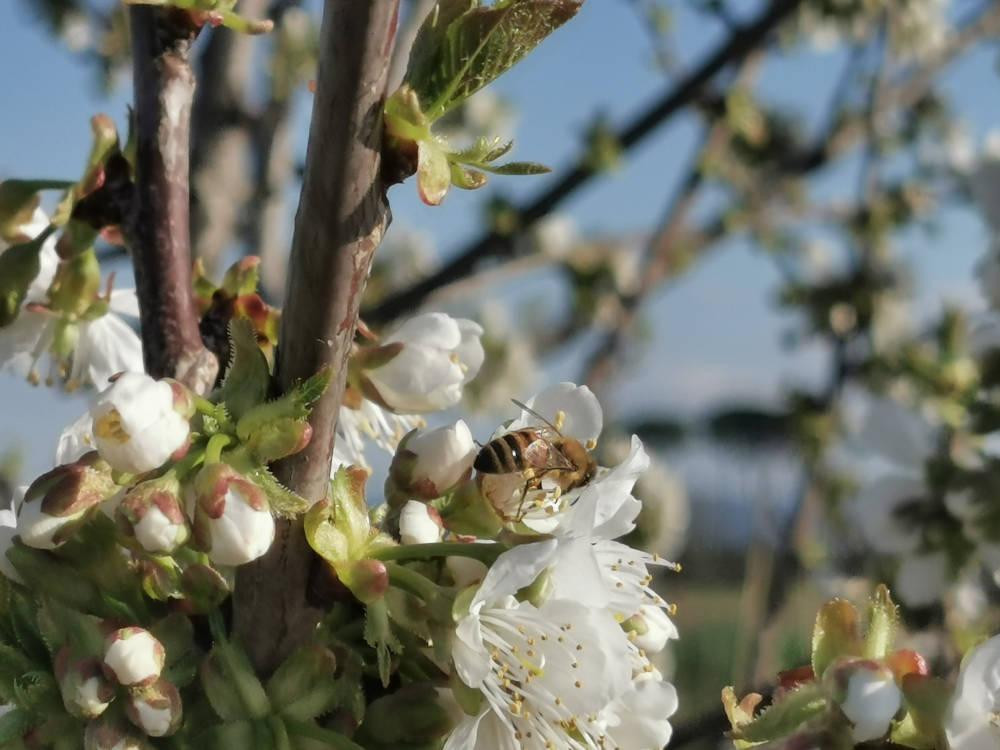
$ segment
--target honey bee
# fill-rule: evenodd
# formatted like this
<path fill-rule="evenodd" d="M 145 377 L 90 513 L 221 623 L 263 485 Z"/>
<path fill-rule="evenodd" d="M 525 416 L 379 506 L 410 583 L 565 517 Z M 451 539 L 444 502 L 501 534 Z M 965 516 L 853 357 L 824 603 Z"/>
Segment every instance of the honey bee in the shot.
<path fill-rule="evenodd" d="M 544 427 L 526 427 L 499 435 L 481 447 L 472 466 L 484 477 L 499 477 L 517 475 L 523 480 L 517 512 L 513 519 L 503 514 L 509 520 L 521 520 L 525 511 L 524 505 L 529 491 L 542 490 L 542 479 L 553 480 L 558 495 L 586 484 L 595 476 L 597 464 L 587 447 L 578 440 L 564 436 L 558 427 L 524 404 L 515 400 L 515 404 L 544 423 Z"/>

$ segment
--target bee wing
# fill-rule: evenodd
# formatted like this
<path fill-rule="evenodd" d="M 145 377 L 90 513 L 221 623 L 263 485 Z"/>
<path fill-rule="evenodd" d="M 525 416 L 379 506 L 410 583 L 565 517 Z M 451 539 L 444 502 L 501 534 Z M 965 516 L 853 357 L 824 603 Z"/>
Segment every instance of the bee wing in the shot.
<path fill-rule="evenodd" d="M 528 445 L 524 452 L 525 459 L 529 465 L 537 469 L 546 470 L 572 470 L 574 466 L 550 439 L 540 434 L 538 438 Z"/>

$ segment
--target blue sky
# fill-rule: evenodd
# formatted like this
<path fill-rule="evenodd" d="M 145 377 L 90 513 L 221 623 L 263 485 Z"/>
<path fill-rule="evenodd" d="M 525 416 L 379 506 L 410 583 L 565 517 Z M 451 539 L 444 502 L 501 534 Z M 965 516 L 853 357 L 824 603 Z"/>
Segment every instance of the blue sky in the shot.
<path fill-rule="evenodd" d="M 719 401 L 745 397 L 775 397 L 783 383 L 817 380 L 824 354 L 814 348 L 790 354 L 781 348 L 781 333 L 793 323 L 777 313 L 772 302 L 780 278 L 769 261 L 742 245 L 732 243 L 714 253 L 645 308 L 652 332 L 643 357 L 619 382 L 613 405 L 619 413 L 675 409 L 689 412 Z M 649 39 L 626 0 L 590 0 L 576 19 L 501 81 L 496 88 L 520 110 L 514 157 L 542 161 L 559 170 L 578 149 L 580 136 L 596 112 L 605 112 L 614 123 L 622 122 L 665 86 L 652 63 Z M 0 79 L 5 98 L 0 126 L 0 176 L 72 177 L 78 173 L 88 146 L 88 116 L 105 111 L 122 122 L 130 94 L 128 81 L 109 99 L 99 94 L 91 70 L 56 45 L 32 22 L 22 2 L 0 2 Z M 691 150 L 696 130 L 692 121 L 681 118 L 636 149 L 617 173 L 583 189 L 565 207 L 586 234 L 635 233 L 654 225 Z M 971 211 L 955 210 L 945 214 L 941 233 L 932 240 L 915 235 L 898 249 L 917 274 L 915 309 L 920 317 L 930 316 L 944 299 L 976 303 L 970 268 L 987 243 L 986 231 Z M 57 431 L 85 408 L 86 398 L 36 389 L 7 376 L 0 377 L 0 448 L 21 444 L 27 472 L 48 469 Z M 483 194 L 454 193 L 439 210 L 422 207 L 411 184 L 395 187 L 390 195 L 396 225 L 422 230 L 433 236 L 444 255 L 478 232 L 482 207 L 492 188 L 514 198 L 527 197 L 544 186 L 544 178 L 496 178 Z M 841 58 L 835 54 L 798 54 L 767 67 L 761 83 L 764 96 L 819 116 L 828 89 L 839 72 Z M 1000 97 L 987 94 L 998 89 L 993 57 L 985 53 L 971 56 L 946 74 L 944 87 L 978 137 L 1000 123 Z M 677 19 L 685 52 L 700 48 L 720 36 L 720 30 L 686 15 Z M 580 346 L 552 361 L 547 376 L 571 379 L 579 375 Z M 544 294 L 553 282 L 543 274 L 527 287 L 530 294 Z M 850 181 L 835 174 L 823 189 L 846 190 Z M 309 97 L 302 95 L 297 120 L 305 123 Z M 300 127 L 298 145 L 304 151 L 305 131 Z"/>

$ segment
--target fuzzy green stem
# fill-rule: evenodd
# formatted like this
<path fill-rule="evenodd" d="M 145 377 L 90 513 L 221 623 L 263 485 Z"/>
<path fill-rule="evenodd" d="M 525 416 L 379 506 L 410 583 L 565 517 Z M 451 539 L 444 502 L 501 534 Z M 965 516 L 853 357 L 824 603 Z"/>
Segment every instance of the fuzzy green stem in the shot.
<path fill-rule="evenodd" d="M 489 544 L 461 543 L 453 542 L 434 543 L 392 546 L 380 548 L 371 553 L 370 557 L 386 562 L 393 561 L 405 561 L 428 560 L 452 556 L 466 557 L 478 560 L 490 566 L 508 547 L 500 543 Z"/>
<path fill-rule="evenodd" d="M 221 454 L 224 448 L 232 442 L 232 437 L 226 434 L 220 433 L 210 437 L 204 453 L 204 462 L 207 464 L 219 463 L 221 460 Z"/>

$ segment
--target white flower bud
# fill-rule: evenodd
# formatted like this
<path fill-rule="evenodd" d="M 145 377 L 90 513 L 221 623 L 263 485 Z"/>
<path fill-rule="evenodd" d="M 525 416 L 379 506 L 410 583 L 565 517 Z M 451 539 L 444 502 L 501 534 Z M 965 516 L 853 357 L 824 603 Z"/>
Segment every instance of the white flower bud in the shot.
<path fill-rule="evenodd" d="M 149 687 L 131 692 L 126 705 L 126 713 L 130 721 L 150 737 L 163 737 L 171 735 L 180 727 L 183 717 L 182 702 L 177 688 L 171 683 L 161 678 Z"/>
<path fill-rule="evenodd" d="M 443 531 L 439 515 L 435 509 L 421 502 L 411 500 L 406 503 L 401 511 L 399 521 L 400 538 L 403 544 L 414 544 L 433 543 L 441 540 Z"/>
<path fill-rule="evenodd" d="M 227 465 L 219 463 L 206 466 L 199 474 L 196 480 L 197 501 L 194 520 L 195 538 L 215 564 L 234 566 L 247 563 L 264 555 L 274 539 L 275 523 L 265 496 L 259 487 Z"/>
<path fill-rule="evenodd" d="M 874 662 L 866 661 L 858 661 L 842 667 L 850 672 L 847 681 L 846 694 L 840 704 L 842 711 L 853 725 L 852 736 L 856 743 L 867 742 L 884 736 L 889 730 L 891 722 L 901 706 L 902 696 L 890 671 Z"/>
<path fill-rule="evenodd" d="M 162 644 L 149 631 L 136 627 L 126 627 L 113 632 L 106 640 L 105 645 L 104 664 L 111 676 L 120 684 L 127 687 L 137 687 L 151 684 L 160 676 L 165 660 L 165 652 Z"/>
<path fill-rule="evenodd" d="M 438 497 L 456 485 L 470 472 L 478 450 L 470 430 L 464 421 L 459 420 L 452 425 L 414 433 L 405 443 L 405 450 L 411 452 L 415 458 L 412 466 L 409 485 L 417 489 L 426 488 L 427 492 L 420 492 L 421 496 L 429 498 Z"/>
<path fill-rule="evenodd" d="M 662 607 L 642 605 L 636 615 L 629 619 L 628 623 L 634 626 L 633 643 L 648 654 L 656 654 L 663 650 L 668 640 L 677 639 L 679 634 L 676 627 Z"/>
<path fill-rule="evenodd" d="M 116 470 L 131 473 L 144 473 L 158 468 L 174 455 L 185 448 L 189 435 L 189 398 L 179 384 L 156 380 L 142 373 L 125 373 L 97 397 L 91 408 L 94 439 L 101 456 Z"/>
<path fill-rule="evenodd" d="M 11 546 L 14 538 L 18 533 L 18 514 L 27 486 L 22 486 L 15 489 L 10 508 L 0 510 L 0 573 L 9 580 L 19 583 L 23 585 L 24 581 L 7 557 L 7 551 Z"/>
<path fill-rule="evenodd" d="M 92 719 L 98 717 L 107 709 L 114 697 L 114 690 L 102 672 L 100 662 L 95 659 L 73 660 L 69 647 L 65 647 L 56 654 L 55 670 L 66 711 L 77 718 Z"/>
<path fill-rule="evenodd" d="M 144 549 L 155 554 L 170 554 L 190 537 L 190 529 L 180 499 L 180 484 L 175 477 L 168 475 L 158 479 L 141 483 L 128 492 L 116 509 L 116 516 L 126 532 L 132 535 Z"/>
<path fill-rule="evenodd" d="M 457 404 L 461 398 L 463 386 L 477 374 L 484 360 L 484 353 L 480 339 L 483 329 L 471 320 L 453 318 L 443 313 L 429 313 L 412 317 L 384 341 L 384 347 L 400 344 L 398 353 L 382 365 L 365 371 L 368 380 L 386 406 L 401 413 L 423 413 L 441 410 Z"/>

